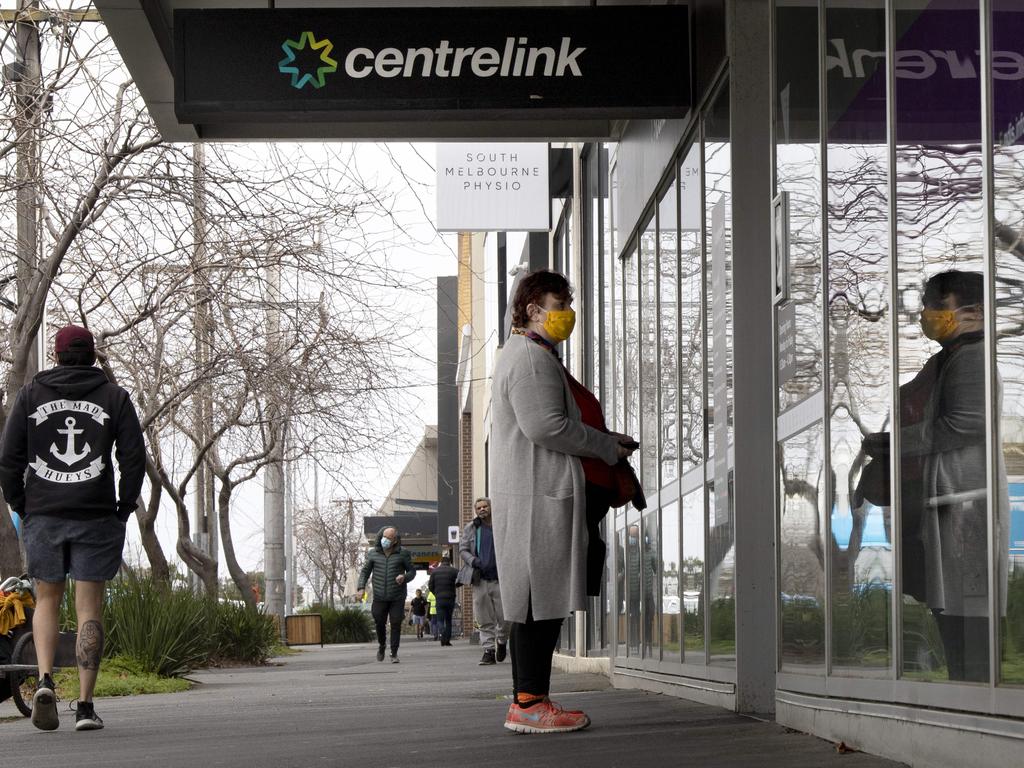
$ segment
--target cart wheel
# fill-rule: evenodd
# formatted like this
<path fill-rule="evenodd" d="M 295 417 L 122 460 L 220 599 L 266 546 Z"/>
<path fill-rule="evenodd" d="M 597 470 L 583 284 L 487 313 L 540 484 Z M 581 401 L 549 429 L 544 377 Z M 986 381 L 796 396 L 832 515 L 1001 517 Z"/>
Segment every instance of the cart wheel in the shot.
<path fill-rule="evenodd" d="M 38 681 L 38 673 L 34 672 L 22 673 L 16 673 L 11 676 L 11 686 L 12 700 L 19 711 L 26 717 L 30 717 L 32 712 L 32 700 Z M 11 658 L 12 663 L 21 663 L 22 655 L 28 655 L 29 650 L 34 656 L 34 648 L 31 630 L 27 631 L 19 637 L 12 651 Z"/>

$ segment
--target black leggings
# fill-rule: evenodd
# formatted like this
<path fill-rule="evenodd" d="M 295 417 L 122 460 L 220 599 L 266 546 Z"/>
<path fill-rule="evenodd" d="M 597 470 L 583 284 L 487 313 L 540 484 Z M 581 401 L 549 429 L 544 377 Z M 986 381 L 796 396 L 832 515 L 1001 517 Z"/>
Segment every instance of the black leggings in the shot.
<path fill-rule="evenodd" d="M 544 696 L 549 695 L 553 653 L 558 641 L 561 628 L 564 618 L 544 620 L 533 620 L 532 605 L 528 607 L 526 623 L 512 623 L 510 633 L 509 643 L 514 687 L 514 700 L 518 703 L 518 692 Z"/>
<path fill-rule="evenodd" d="M 989 629 L 987 617 L 968 617 L 949 615 L 939 612 L 934 612 L 935 617 L 944 648 L 949 680 L 956 681 L 988 682 L 990 677 L 989 662 Z"/>
<path fill-rule="evenodd" d="M 399 646 L 404 616 L 404 598 L 389 600 L 373 600 L 371 611 L 375 623 L 379 649 L 384 650 L 386 642 L 386 623 L 390 618 L 391 630 L 391 637 L 390 648 L 392 656 L 396 656 Z"/>

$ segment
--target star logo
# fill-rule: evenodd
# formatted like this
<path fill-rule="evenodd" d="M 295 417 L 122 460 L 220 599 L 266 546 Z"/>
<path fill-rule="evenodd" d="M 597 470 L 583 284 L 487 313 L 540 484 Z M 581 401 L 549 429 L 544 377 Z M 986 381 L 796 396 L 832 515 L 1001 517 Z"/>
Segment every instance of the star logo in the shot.
<path fill-rule="evenodd" d="M 311 31 L 303 31 L 300 36 L 298 41 L 287 39 L 281 47 L 287 56 L 278 63 L 279 71 L 283 74 L 291 74 L 291 87 L 301 90 L 307 83 L 318 89 L 324 86 L 326 74 L 336 72 L 338 67 L 337 61 L 329 56 L 333 49 L 333 44 L 327 39 L 317 41 Z M 315 74 L 308 72 L 302 73 L 296 63 L 296 51 L 302 51 L 308 48 L 319 52 L 319 61 L 323 64 L 316 68 Z"/>

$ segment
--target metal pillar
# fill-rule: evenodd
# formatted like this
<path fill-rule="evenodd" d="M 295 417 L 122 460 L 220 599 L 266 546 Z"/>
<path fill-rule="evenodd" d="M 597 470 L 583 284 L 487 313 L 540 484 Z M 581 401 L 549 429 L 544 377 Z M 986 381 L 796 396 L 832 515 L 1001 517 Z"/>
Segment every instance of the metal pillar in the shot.
<path fill-rule="evenodd" d="M 730 0 L 727 11 L 727 41 L 730 58 L 730 109 L 733 213 L 732 217 L 735 434 L 743 437 L 735 441 L 735 562 L 737 669 L 736 707 L 739 712 L 773 713 L 775 704 L 776 644 L 776 543 L 774 472 L 774 377 L 767 374 L 773 369 L 773 335 L 770 261 L 772 180 L 770 42 L 771 3 L 760 0 Z"/>

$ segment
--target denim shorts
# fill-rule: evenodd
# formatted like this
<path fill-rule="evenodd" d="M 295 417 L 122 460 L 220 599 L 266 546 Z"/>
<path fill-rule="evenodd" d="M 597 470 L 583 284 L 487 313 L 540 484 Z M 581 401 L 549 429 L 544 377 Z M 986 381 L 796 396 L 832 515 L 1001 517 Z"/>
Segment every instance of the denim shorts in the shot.
<path fill-rule="evenodd" d="M 29 575 L 40 581 L 54 583 L 63 582 L 69 574 L 75 581 L 108 581 L 116 575 L 120 567 L 126 532 L 126 523 L 122 522 L 113 513 L 107 517 L 79 520 L 47 515 L 30 515 L 24 519 L 22 533 Z"/>

